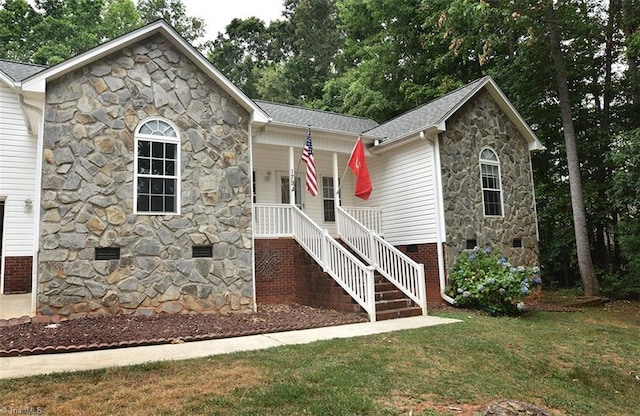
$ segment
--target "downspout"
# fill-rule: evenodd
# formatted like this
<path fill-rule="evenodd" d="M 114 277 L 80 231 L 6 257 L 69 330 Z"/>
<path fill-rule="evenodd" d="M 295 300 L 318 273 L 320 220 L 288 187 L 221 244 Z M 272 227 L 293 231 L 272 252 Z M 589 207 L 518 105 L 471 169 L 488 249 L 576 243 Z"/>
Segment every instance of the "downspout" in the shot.
<path fill-rule="evenodd" d="M 439 150 L 439 134 L 436 134 L 433 146 L 434 152 L 433 175 L 435 180 L 436 208 L 436 231 L 437 249 L 438 267 L 440 291 L 440 295 L 443 300 L 450 304 L 455 305 L 456 301 L 445 293 L 446 281 L 445 262 L 443 250 L 444 220 L 443 205 L 444 207 L 443 199 L 441 173 L 441 164 Z"/>
<path fill-rule="evenodd" d="M 253 150 L 252 146 L 253 138 L 253 133 L 252 122 L 250 122 L 248 127 L 249 137 L 249 156 L 250 170 L 249 168 L 250 176 L 250 183 L 251 217 L 251 247 L 253 259 L 252 266 L 252 298 L 253 296 L 252 310 L 257 313 L 257 302 L 256 279 L 255 268 L 256 270 L 256 265 L 255 226 L 255 209 L 253 195 L 256 195 L 254 187 L 254 181 Z M 251 117 L 253 118 L 253 113 Z"/>
<path fill-rule="evenodd" d="M 44 124 L 43 109 L 33 105 L 26 103 L 22 94 L 18 93 L 17 95 L 20 103 L 23 108 L 23 113 L 27 122 L 27 130 L 33 135 L 35 134 L 37 140 L 36 151 L 36 161 L 34 199 L 33 203 L 34 207 L 33 253 L 32 258 L 32 280 L 31 303 L 30 312 L 32 316 L 36 315 L 37 308 L 38 282 L 38 263 L 40 225 L 41 213 L 40 211 L 41 201 L 43 154 L 43 146 Z M 40 116 L 38 120 L 39 124 L 39 128 L 34 132 L 33 125 L 24 108 L 30 108 Z"/>

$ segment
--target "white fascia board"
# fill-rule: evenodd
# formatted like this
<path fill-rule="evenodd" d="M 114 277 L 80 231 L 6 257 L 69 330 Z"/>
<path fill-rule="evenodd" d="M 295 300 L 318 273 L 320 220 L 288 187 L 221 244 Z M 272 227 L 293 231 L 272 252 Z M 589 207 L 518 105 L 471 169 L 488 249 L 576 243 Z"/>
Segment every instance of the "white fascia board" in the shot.
<path fill-rule="evenodd" d="M 415 141 L 428 139 L 433 142 L 437 136 L 438 133 L 445 131 L 447 125 L 443 122 L 425 127 L 389 141 L 383 141 L 379 144 L 370 148 L 370 152 L 374 154 L 382 153 L 400 146 L 415 142 Z"/>
<path fill-rule="evenodd" d="M 18 84 L 14 81 L 4 73 L 2 72 L 0 72 L 0 81 L 1 83 L 5 83 L 8 87 L 15 89 L 17 85 Z"/>
<path fill-rule="evenodd" d="M 299 131 L 304 132 L 305 137 L 308 129 L 310 128 L 313 134 L 316 134 L 322 136 L 329 136 L 334 139 L 347 141 L 354 143 L 358 136 L 362 137 L 365 142 L 372 142 L 377 138 L 370 136 L 366 136 L 362 134 L 324 128 L 317 126 L 309 126 L 296 124 L 277 122 L 271 121 L 266 128 L 273 131 L 280 131 L 288 133 Z"/>

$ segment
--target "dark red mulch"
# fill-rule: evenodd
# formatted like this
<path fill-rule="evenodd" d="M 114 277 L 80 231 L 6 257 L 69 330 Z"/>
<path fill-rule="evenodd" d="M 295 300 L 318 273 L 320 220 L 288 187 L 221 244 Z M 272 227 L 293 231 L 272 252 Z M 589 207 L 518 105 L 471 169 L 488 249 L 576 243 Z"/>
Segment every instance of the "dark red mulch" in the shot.
<path fill-rule="evenodd" d="M 294 304 L 285 305 L 260 305 L 256 313 L 173 315 L 163 315 L 152 317 L 121 316 L 89 318 L 62 321 L 56 324 L 30 323 L 0 327 L 0 357 L 62 352 L 70 352 L 123 347 L 186 342 L 192 341 L 233 337 L 348 324 L 369 321 L 365 314 L 346 313 Z"/>

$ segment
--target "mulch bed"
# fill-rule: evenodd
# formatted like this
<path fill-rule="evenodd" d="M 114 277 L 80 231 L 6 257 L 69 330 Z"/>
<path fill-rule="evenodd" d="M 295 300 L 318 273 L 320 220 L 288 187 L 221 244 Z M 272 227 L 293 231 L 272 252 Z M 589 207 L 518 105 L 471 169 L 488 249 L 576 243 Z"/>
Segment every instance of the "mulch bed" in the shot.
<path fill-rule="evenodd" d="M 151 317 L 123 316 L 85 318 L 61 321 L 57 323 L 44 323 L 30 322 L 0 327 L 0 357 L 94 350 L 135 346 L 163 344 L 215 339 L 341 325 L 368 321 L 366 314 L 346 313 L 325 309 L 321 309 L 295 304 L 284 305 L 259 305 L 256 313 L 159 315 Z"/>
<path fill-rule="evenodd" d="M 120 316 L 86 318 L 66 320 L 55 323 L 41 323 L 28 320 L 22 323 L 0 326 L 0 357 L 19 356 L 105 349 L 147 345 L 153 345 L 225 338 L 349 324 L 369 321 L 365 314 L 347 313 L 295 304 L 269 305 L 258 305 L 258 311 L 253 313 L 160 315 L 151 317 L 131 316 Z M 579 309 L 543 303 L 537 303 L 530 307 L 531 311 L 538 310 L 560 312 L 573 312 Z M 461 309 L 447 304 L 429 304 L 429 313 L 460 311 Z M 466 310 L 470 313 L 485 313 L 481 311 Z"/>

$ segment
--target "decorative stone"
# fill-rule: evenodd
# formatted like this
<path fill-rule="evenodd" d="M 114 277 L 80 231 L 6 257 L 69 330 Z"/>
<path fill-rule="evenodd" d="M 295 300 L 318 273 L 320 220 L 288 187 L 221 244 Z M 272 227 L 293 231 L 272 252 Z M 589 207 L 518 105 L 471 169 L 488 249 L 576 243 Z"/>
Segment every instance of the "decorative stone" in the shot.
<path fill-rule="evenodd" d="M 251 210 L 229 209 L 246 205 L 249 176 L 248 114 L 192 63 L 159 34 L 99 59 L 48 84 L 45 111 L 43 166 L 42 224 L 40 228 L 39 283 L 39 313 L 78 315 L 98 315 L 108 313 L 150 313 L 191 311 L 231 309 L 226 303 L 212 300 L 229 286 L 238 299 L 234 307 L 250 308 L 252 282 L 241 277 L 252 273 L 241 258 L 241 250 L 251 251 Z M 180 171 L 182 176 L 181 215 L 139 215 L 133 212 L 135 131 L 141 121 L 156 116 L 169 120 L 175 125 L 183 143 Z M 232 260 L 219 263 L 217 277 L 208 272 L 214 269 L 211 259 L 191 259 L 192 245 L 221 243 L 217 256 L 231 256 Z M 94 247 L 120 247 L 120 260 L 98 261 L 93 259 Z M 221 223 L 217 218 L 218 213 L 224 213 Z"/>
<path fill-rule="evenodd" d="M 512 400 L 500 400 L 491 403 L 482 415 L 485 416 L 552 416 L 548 412 L 538 407 L 528 403 Z"/>

